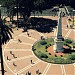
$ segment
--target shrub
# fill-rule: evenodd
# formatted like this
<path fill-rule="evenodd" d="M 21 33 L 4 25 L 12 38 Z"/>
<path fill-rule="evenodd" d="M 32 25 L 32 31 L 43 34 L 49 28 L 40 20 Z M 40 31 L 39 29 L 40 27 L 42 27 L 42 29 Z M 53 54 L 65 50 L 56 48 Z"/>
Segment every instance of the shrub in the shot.
<path fill-rule="evenodd" d="M 72 42 L 72 40 L 70 39 L 65 39 L 65 42 L 69 44 L 73 43 Z"/>
<path fill-rule="evenodd" d="M 69 59 L 66 59 L 66 60 L 63 58 L 61 58 L 57 57 L 59 58 L 54 58 L 54 63 L 57 64 L 69 64 L 73 62 Z"/>
<path fill-rule="evenodd" d="M 72 60 L 75 60 L 75 54 L 73 54 L 68 57 L 68 58 Z"/>
<path fill-rule="evenodd" d="M 51 55 L 51 53 L 48 54 Z"/>
<path fill-rule="evenodd" d="M 47 50 L 46 48 L 46 52 L 49 52 Z"/>
<path fill-rule="evenodd" d="M 64 43 L 64 45 L 69 47 L 70 49 L 71 47 L 68 43 Z"/>
<path fill-rule="evenodd" d="M 50 44 L 48 44 L 48 47 L 52 45 Z"/>
<path fill-rule="evenodd" d="M 46 49 L 51 46 L 51 44 L 47 44 L 45 47 L 45 49 Z"/>
<path fill-rule="evenodd" d="M 41 43 L 39 44 L 43 45 L 47 44 L 47 42 L 43 40 L 39 42 Z"/>
<path fill-rule="evenodd" d="M 45 50 L 46 49 L 49 47 L 45 46 Z"/>
<path fill-rule="evenodd" d="M 67 46 L 68 46 L 68 44 L 64 42 L 64 45 Z"/>
<path fill-rule="evenodd" d="M 48 56 L 40 51 L 38 52 L 39 58 L 48 58 Z"/>
<path fill-rule="evenodd" d="M 55 56 L 56 57 L 57 57 L 56 53 Z"/>
<path fill-rule="evenodd" d="M 72 47 L 75 48 L 75 46 Z"/>
<path fill-rule="evenodd" d="M 63 57 L 63 55 L 60 56 Z"/>
<path fill-rule="evenodd" d="M 75 48 L 75 42 L 73 42 L 73 48 Z"/>

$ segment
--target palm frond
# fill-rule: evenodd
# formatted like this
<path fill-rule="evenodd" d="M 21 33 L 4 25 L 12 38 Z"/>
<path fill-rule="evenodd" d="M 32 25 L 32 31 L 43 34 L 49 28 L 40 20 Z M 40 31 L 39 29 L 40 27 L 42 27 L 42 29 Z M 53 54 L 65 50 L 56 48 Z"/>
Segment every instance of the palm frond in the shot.
<path fill-rule="evenodd" d="M 10 28 L 6 25 L 4 25 L 2 20 L 0 18 L 0 34 L 1 42 L 0 40 L 1 44 L 1 45 L 9 41 L 12 37 L 11 33 L 13 33 L 12 29 Z"/>
<path fill-rule="evenodd" d="M 2 37 L 3 37 L 1 41 L 3 41 L 1 43 L 3 44 L 7 42 L 7 41 L 11 39 L 9 37 L 7 33 L 8 32 L 3 31 L 2 33 Z"/>
<path fill-rule="evenodd" d="M 6 25 L 4 25 L 6 29 L 7 29 L 11 32 L 13 33 L 12 29 L 8 26 Z"/>
<path fill-rule="evenodd" d="M 11 31 L 13 33 L 12 29 L 5 25 L 4 27 L 6 32 L 7 32 L 10 38 L 12 38 Z"/>

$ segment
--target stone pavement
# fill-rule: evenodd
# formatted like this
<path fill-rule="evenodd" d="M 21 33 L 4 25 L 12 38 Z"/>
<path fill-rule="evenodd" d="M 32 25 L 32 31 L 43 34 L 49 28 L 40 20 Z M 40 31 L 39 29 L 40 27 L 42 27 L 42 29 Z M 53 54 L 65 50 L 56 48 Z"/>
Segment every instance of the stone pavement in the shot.
<path fill-rule="evenodd" d="M 27 32 L 22 33 L 22 29 L 18 29 L 20 30 L 14 30 L 14 34 L 13 37 L 15 38 L 11 39 L 6 45 L 3 46 L 4 51 L 3 49 L 4 59 L 4 63 L 5 71 L 6 69 L 5 75 L 25 75 L 28 71 L 31 72 L 32 75 L 37 75 L 36 71 L 39 69 L 40 75 L 75 75 L 75 64 L 66 64 L 68 65 L 62 64 L 64 65 L 60 64 L 59 65 L 57 64 L 53 64 L 45 62 L 36 57 L 33 52 L 32 49 L 33 44 L 39 39 L 41 38 L 41 36 L 49 37 L 54 36 L 54 32 L 48 33 L 41 33 L 37 31 L 33 30 L 29 29 L 31 30 L 28 30 L 30 37 L 28 37 Z M 75 33 L 73 29 L 70 29 L 66 28 L 65 24 L 67 23 L 63 21 L 63 27 L 62 25 L 63 29 L 63 36 L 67 38 L 68 37 L 70 37 L 74 39 L 73 36 Z M 33 65 L 31 62 L 32 59 Z"/>

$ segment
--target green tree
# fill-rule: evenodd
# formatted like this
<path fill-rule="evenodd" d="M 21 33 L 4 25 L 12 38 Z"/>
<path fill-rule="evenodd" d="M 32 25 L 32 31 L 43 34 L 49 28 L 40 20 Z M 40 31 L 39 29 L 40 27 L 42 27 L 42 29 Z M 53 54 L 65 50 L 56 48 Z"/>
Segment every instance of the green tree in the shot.
<path fill-rule="evenodd" d="M 2 7 L 7 8 L 7 12 L 6 13 L 9 18 L 10 16 L 10 21 L 13 17 L 13 7 L 15 7 L 15 5 L 13 1 L 15 0 L 0 0 L 0 3 Z"/>
<path fill-rule="evenodd" d="M 5 26 L 2 19 L 0 19 L 0 53 L 1 63 L 1 67 L 2 75 L 4 75 L 4 68 L 3 59 L 2 46 L 4 44 L 8 41 L 11 39 L 9 38 L 12 38 L 11 32 L 12 34 L 13 32 L 11 28 L 9 28 L 6 24 Z"/>
<path fill-rule="evenodd" d="M 32 11 L 34 7 L 33 0 L 22 0 L 19 4 L 19 12 L 22 14 L 25 21 L 28 19 L 26 18 L 29 18 L 31 14 L 31 10 Z"/>

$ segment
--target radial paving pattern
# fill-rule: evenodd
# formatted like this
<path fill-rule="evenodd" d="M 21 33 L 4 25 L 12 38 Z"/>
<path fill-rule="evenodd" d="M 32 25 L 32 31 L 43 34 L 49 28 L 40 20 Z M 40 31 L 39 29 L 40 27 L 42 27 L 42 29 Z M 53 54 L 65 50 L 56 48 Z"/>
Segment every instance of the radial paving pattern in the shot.
<path fill-rule="evenodd" d="M 14 39 L 10 40 L 11 41 L 7 43 L 5 47 L 3 52 L 4 56 L 5 70 L 6 70 L 5 75 L 25 75 L 28 71 L 31 72 L 31 75 L 37 75 L 36 72 L 39 68 L 40 75 L 75 75 L 75 64 L 69 64 L 65 65 L 59 64 L 60 65 L 56 64 L 53 64 L 45 62 L 36 57 L 32 51 L 32 46 L 42 35 L 48 37 L 55 35 L 52 33 L 54 32 L 50 33 L 45 33 L 43 34 L 38 32 L 34 30 L 28 30 L 28 31 L 30 35 L 29 38 L 26 32 L 22 33 L 20 31 L 21 31 L 23 30 L 18 30 L 17 32 L 16 30 L 15 36 Z M 63 35 L 65 38 L 73 36 L 75 33 L 73 29 L 68 29 L 64 28 L 66 26 L 63 26 L 63 31 Z M 19 33 L 21 34 L 16 34 L 18 31 L 19 31 Z M 31 59 L 32 61 L 34 63 L 31 63 Z M 20 39 L 20 41 L 17 40 Z"/>

